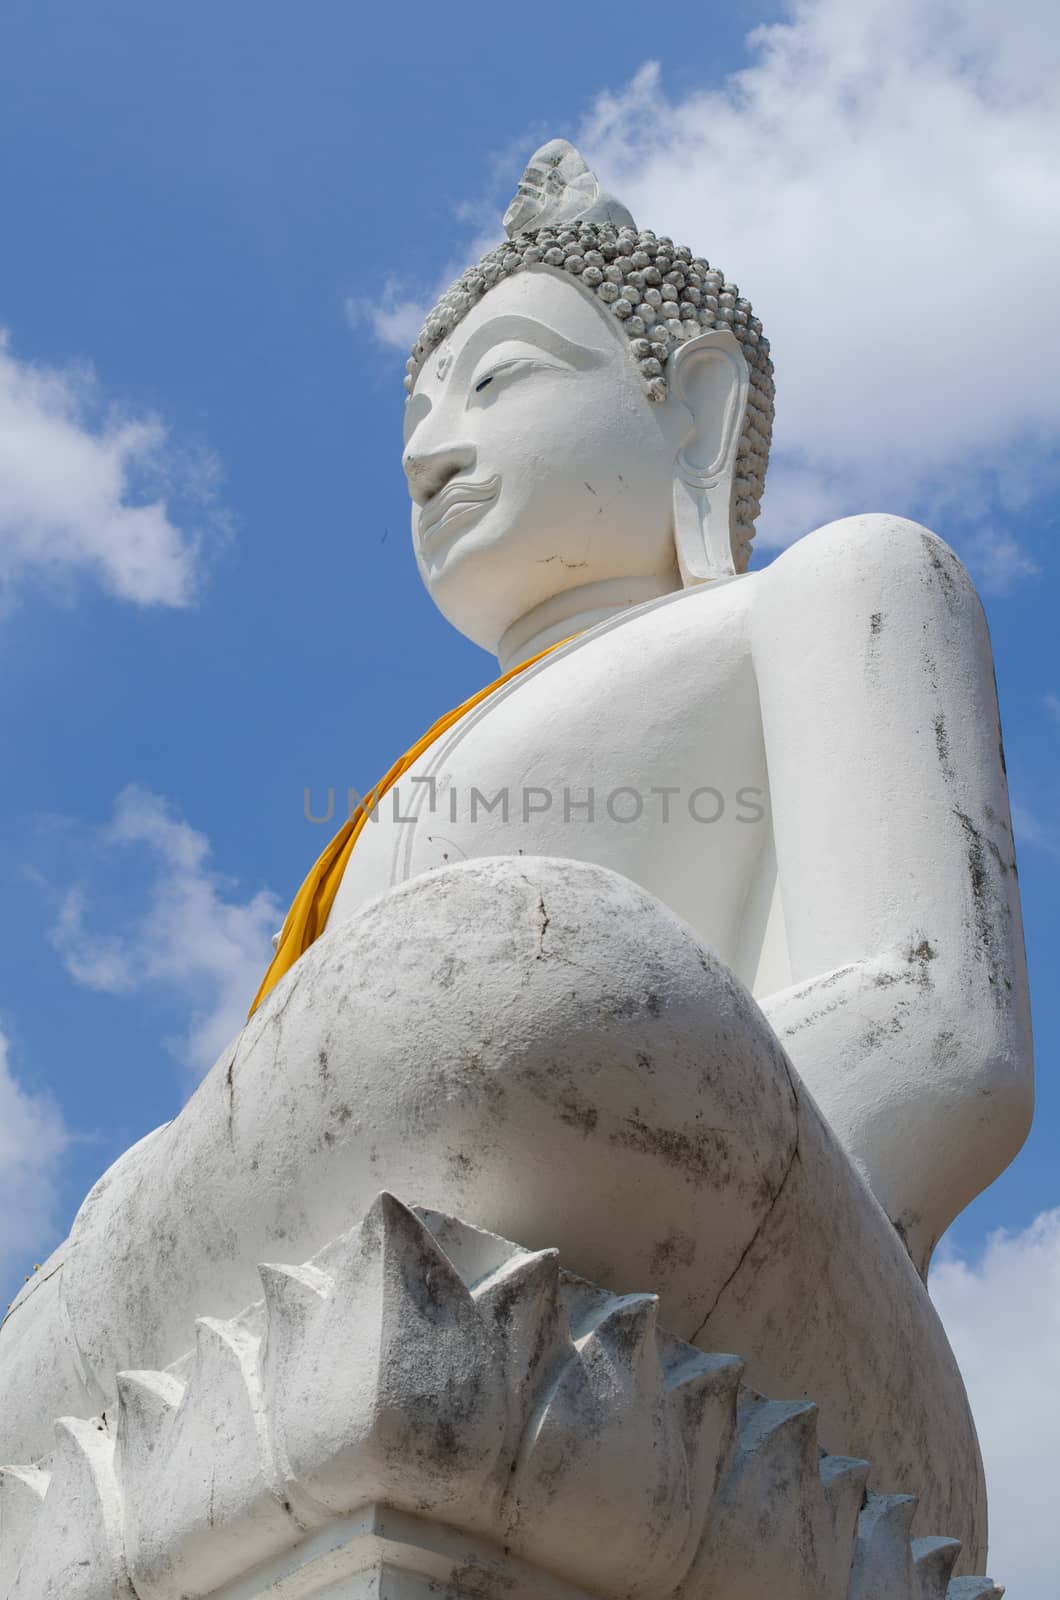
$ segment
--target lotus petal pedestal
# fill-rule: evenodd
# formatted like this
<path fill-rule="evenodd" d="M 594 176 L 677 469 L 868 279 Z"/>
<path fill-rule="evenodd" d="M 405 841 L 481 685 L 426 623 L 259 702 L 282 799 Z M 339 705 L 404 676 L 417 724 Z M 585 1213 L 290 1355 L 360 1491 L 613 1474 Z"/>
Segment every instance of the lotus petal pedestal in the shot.
<path fill-rule="evenodd" d="M 199 1319 L 195 1349 L 166 1371 L 121 1374 L 116 1413 L 91 1421 L 59 1421 L 54 1452 L 40 1465 L 6 1468 L 0 1476 L 0 1598 L 6 1600 L 285 1600 L 466 1596 L 468 1600 L 763 1600 L 987 1600 L 1002 1592 L 986 1578 L 949 1579 L 961 1546 L 952 1538 L 909 1538 L 915 1497 L 866 1492 L 869 1463 L 819 1451 L 814 1404 L 763 1398 L 742 1384 L 739 1356 L 704 1353 L 659 1328 L 655 1295 L 611 1293 L 559 1268 L 556 1251 L 530 1251 L 466 1224 L 382 1194 L 362 1221 L 301 1266 L 262 1266 L 264 1298 L 233 1319 Z"/>

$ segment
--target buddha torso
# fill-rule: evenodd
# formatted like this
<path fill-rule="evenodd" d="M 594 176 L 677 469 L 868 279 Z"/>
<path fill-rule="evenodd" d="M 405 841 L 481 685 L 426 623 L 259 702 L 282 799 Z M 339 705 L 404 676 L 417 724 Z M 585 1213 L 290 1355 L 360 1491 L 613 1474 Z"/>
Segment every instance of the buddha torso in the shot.
<path fill-rule="evenodd" d="M 520 854 L 577 858 L 622 872 L 671 906 L 750 987 L 783 986 L 783 954 L 772 935 L 762 952 L 774 873 L 765 753 L 748 627 L 758 577 L 749 576 L 668 596 L 592 629 L 523 673 L 461 719 L 383 801 L 358 840 L 331 913 L 330 928 L 349 918 L 365 901 L 423 872 L 465 859 Z"/>

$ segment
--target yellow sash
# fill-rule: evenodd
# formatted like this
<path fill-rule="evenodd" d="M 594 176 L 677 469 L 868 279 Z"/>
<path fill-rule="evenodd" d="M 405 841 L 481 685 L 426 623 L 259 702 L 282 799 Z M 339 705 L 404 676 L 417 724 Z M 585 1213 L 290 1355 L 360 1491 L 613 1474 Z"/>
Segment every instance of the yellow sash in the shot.
<path fill-rule="evenodd" d="M 384 777 L 368 794 L 317 859 L 297 893 L 286 918 L 277 950 L 251 1007 L 248 1017 L 326 928 L 327 920 L 350 856 L 371 811 L 437 738 L 453 726 L 459 719 L 494 692 L 567 641 L 562 640 L 520 663 L 434 722 L 418 741 L 392 765 Z"/>

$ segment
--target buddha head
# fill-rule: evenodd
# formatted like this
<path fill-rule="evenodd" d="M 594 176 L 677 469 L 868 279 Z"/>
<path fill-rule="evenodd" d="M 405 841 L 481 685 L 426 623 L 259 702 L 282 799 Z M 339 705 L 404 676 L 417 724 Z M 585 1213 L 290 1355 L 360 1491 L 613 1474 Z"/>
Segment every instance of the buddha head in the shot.
<path fill-rule="evenodd" d="M 534 154 L 504 220 L 509 239 L 461 276 L 429 315 L 407 365 L 404 465 L 412 498 L 413 543 L 421 575 L 439 610 L 462 632 L 503 659 L 535 630 L 524 619 L 609 609 L 746 570 L 762 493 L 772 423 L 773 382 L 767 342 L 736 286 L 691 251 L 637 227 L 624 207 L 603 189 L 572 146 L 557 139 Z"/>

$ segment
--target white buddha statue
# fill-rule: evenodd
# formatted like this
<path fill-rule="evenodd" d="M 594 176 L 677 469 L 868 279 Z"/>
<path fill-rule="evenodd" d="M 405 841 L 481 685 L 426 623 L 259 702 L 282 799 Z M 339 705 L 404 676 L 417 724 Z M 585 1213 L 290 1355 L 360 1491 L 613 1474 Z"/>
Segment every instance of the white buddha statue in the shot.
<path fill-rule="evenodd" d="M 762 571 L 746 571 L 766 465 L 774 393 L 767 345 L 746 301 L 700 258 L 636 227 L 568 145 L 556 140 L 534 156 L 506 222 L 513 237 L 462 278 L 429 319 L 409 364 L 405 459 L 419 572 L 442 614 L 516 673 L 434 739 L 364 824 L 306 953 L 289 946 L 281 977 L 182 1114 L 124 1156 L 90 1195 L 67 1242 L 16 1303 L 0 1335 L 0 1458 L 27 1459 L 45 1447 L 53 1415 L 105 1405 L 118 1367 L 159 1367 L 184 1351 L 196 1313 L 224 1314 L 255 1297 L 255 1262 L 303 1259 L 351 1221 L 382 1186 L 535 1246 L 558 1244 L 568 1267 L 615 1288 L 658 1291 L 667 1327 L 707 1348 L 738 1350 L 762 1389 L 818 1400 L 826 1444 L 870 1455 L 886 1486 L 920 1493 L 926 1524 L 965 1539 L 965 1571 L 983 1559 L 983 1481 L 963 1388 L 920 1278 L 945 1227 L 1014 1157 L 1030 1123 L 1031 1047 L 1019 904 L 989 642 L 980 604 L 957 557 L 925 528 L 882 514 L 843 519 L 802 538 Z"/>
<path fill-rule="evenodd" d="M 896 517 L 851 517 L 802 539 L 763 572 L 746 573 L 772 421 L 772 366 L 749 306 L 720 275 L 655 236 L 619 232 L 617 203 L 596 197 L 579 157 L 558 140 L 536 154 L 507 220 L 528 228 L 538 181 L 561 174 L 539 201 L 553 229 L 499 250 L 461 280 L 490 286 L 464 309 L 459 285 L 427 325 L 410 366 L 404 462 L 413 503 L 413 543 L 424 583 L 444 616 L 508 667 L 562 639 L 578 636 L 438 741 L 353 855 L 331 914 L 331 926 L 395 883 L 450 860 L 520 851 L 593 861 L 626 874 L 676 910 L 754 993 L 836 1132 L 924 1270 L 947 1224 L 1010 1160 L 1025 1136 L 1030 1106 L 1028 1018 L 1013 854 L 987 630 L 969 579 L 950 550 L 926 530 Z M 509 790 L 508 817 L 471 805 L 471 790 Z M 572 188 L 581 215 L 613 219 L 595 239 L 562 203 Z"/>

